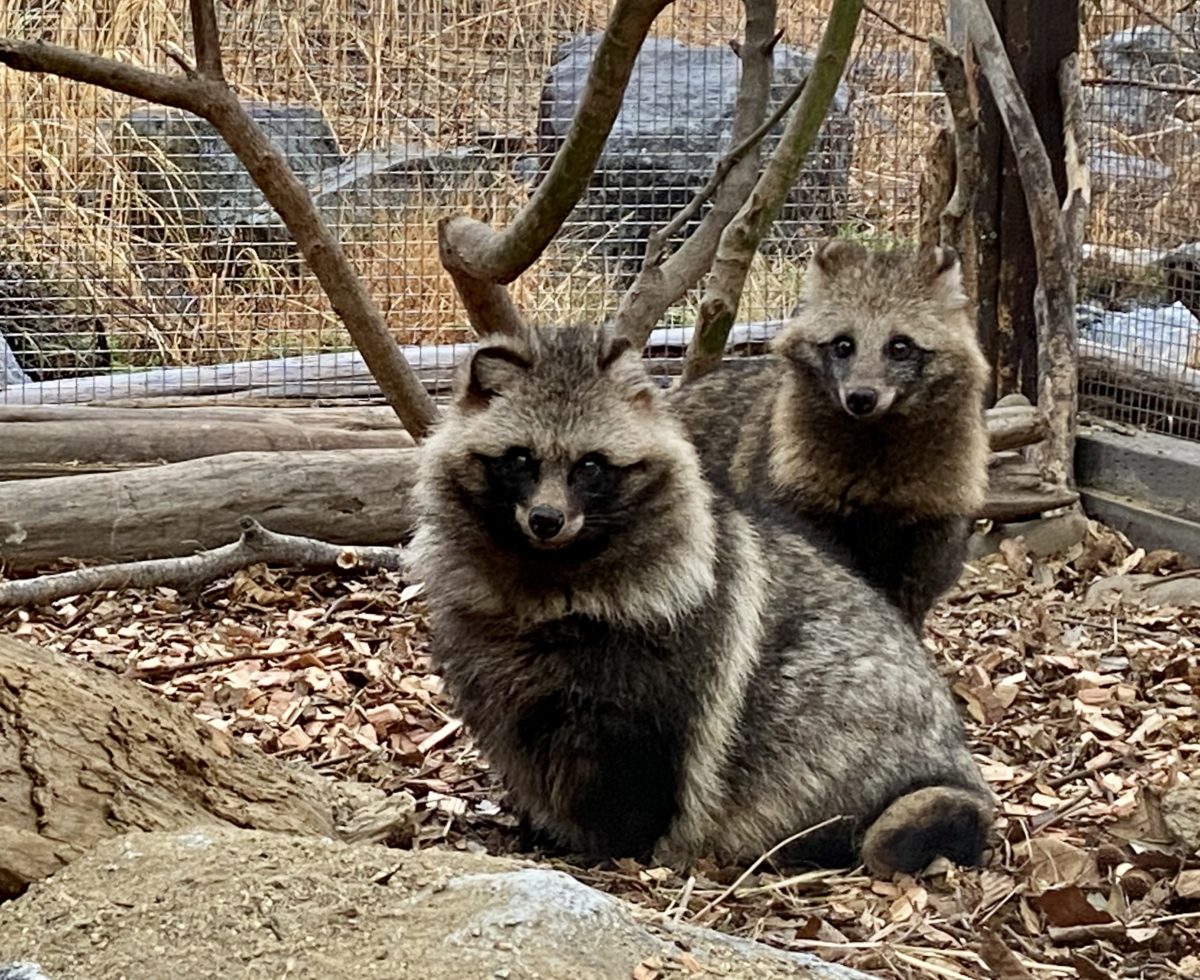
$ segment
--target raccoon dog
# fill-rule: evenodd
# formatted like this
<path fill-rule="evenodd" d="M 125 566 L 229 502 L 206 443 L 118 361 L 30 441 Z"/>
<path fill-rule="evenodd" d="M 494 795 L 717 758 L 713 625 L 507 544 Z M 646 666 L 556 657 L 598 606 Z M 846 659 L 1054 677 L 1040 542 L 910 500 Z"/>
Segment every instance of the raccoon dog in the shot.
<path fill-rule="evenodd" d="M 672 393 L 713 481 L 743 498 L 772 499 L 808 521 L 809 526 L 865 578 L 892 599 L 919 630 L 929 609 L 960 575 L 971 523 L 986 494 L 988 446 L 981 401 L 989 374 L 963 294 L 958 256 L 946 248 L 871 253 L 856 243 L 836 239 L 822 246 L 808 267 L 801 304 L 773 344 L 775 359 L 725 367 Z"/>
<path fill-rule="evenodd" d="M 565 328 L 482 342 L 458 376 L 453 403 L 424 446 L 415 494 L 420 514 L 410 553 L 412 575 L 425 582 L 434 662 L 457 706 L 530 827 L 566 850 L 590 857 L 646 856 L 657 845 L 657 858 L 679 864 L 706 852 L 737 862 L 827 818 L 844 817 L 787 854 L 791 861 L 842 864 L 861 856 L 876 873 L 919 869 L 937 854 L 968 864 L 979 860 L 990 819 L 990 798 L 967 749 L 957 709 L 910 628 L 888 604 L 870 603 L 869 586 L 821 556 L 781 518 L 756 526 L 715 496 L 702 476 L 696 452 L 635 352 L 589 328 Z"/>

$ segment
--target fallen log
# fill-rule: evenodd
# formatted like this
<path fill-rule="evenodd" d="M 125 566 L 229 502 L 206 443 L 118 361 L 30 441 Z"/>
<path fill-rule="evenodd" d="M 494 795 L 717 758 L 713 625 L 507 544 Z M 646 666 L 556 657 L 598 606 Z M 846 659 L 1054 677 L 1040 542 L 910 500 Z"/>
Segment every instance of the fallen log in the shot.
<path fill-rule="evenodd" d="M 1048 432 L 1048 425 L 1046 419 L 1036 408 L 1028 406 L 1012 406 L 1010 407 L 995 407 L 985 412 L 985 422 L 988 433 L 990 449 L 994 452 L 1001 452 L 1035 444 L 1043 440 Z"/>
<path fill-rule="evenodd" d="M 275 418 L 267 418 L 261 409 L 256 420 L 226 414 L 237 410 L 211 409 L 128 410 L 63 407 L 0 409 L 3 436 L 0 440 L 0 480 L 98 472 L 240 452 L 354 449 L 394 449 L 411 447 L 415 443 L 388 409 L 397 425 L 385 428 L 345 427 L 334 409 L 322 420 L 314 409 L 289 420 L 289 410 L 275 410 Z"/>
<path fill-rule="evenodd" d="M 239 519 L 247 515 L 281 533 L 313 537 L 336 544 L 395 545 L 409 531 L 411 519 L 408 495 L 414 476 L 416 449 L 358 449 L 346 450 L 233 453 L 127 471 L 78 477 L 56 477 L 0 483 L 0 562 L 12 570 L 27 571 L 68 557 L 83 560 L 125 560 L 184 555 L 230 543 L 236 536 Z"/>
<path fill-rule="evenodd" d="M 388 407 L 380 405 L 364 405 L 309 407 L 276 401 L 261 404 L 231 403 L 207 403 L 198 399 L 151 399 L 143 401 L 99 402 L 81 405 L 7 405 L 0 401 L 0 424 L 12 422 L 54 422 L 69 421 L 86 423 L 98 420 L 110 424 L 128 421 L 160 421 L 168 425 L 180 420 L 201 421 L 222 424 L 234 422 L 268 425 L 288 424 L 299 427 L 335 428 L 349 431 L 404 430 L 403 424 Z"/>
<path fill-rule="evenodd" d="M 78 404 L 126 399 L 243 394 L 247 397 L 283 397 L 300 398 L 333 397 L 349 394 L 378 396 L 380 392 L 358 351 L 344 351 L 208 365 L 151 369 L 142 371 L 83 377 L 42 383 L 13 384 L 4 390 L 3 403 L 11 405 Z M 444 389 L 455 365 L 475 347 L 472 343 L 403 346 L 399 351 L 427 388 Z M 645 347 L 649 352 L 683 357 L 693 328 L 669 327 L 653 330 Z M 738 324 L 729 334 L 729 348 L 766 343 L 783 321 Z"/>

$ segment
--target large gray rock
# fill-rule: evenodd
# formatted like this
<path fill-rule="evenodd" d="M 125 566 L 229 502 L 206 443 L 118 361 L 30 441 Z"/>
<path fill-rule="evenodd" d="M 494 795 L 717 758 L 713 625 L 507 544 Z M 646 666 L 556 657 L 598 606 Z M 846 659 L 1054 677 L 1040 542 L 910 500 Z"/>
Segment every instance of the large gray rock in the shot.
<path fill-rule="evenodd" d="M 455 194 L 470 195 L 488 187 L 495 178 L 497 158 L 477 145 L 444 150 L 430 149 L 417 145 L 398 145 L 387 151 L 363 151 L 323 171 L 310 181 L 314 202 L 326 221 L 334 228 L 367 227 L 382 216 L 403 209 L 444 210 L 453 203 Z M 274 209 L 265 202 L 239 219 L 238 236 L 258 242 L 290 242 L 290 236 Z"/>
<path fill-rule="evenodd" d="M 24 371 L 4 336 L 0 333 L 0 389 L 11 386 L 22 385 L 31 380 Z"/>
<path fill-rule="evenodd" d="M 0 947 L 16 980 L 101 980 L 120 977 L 195 980 L 288 977 L 297 980 L 486 980 L 628 980 L 639 963 L 654 959 L 663 973 L 691 975 L 679 958 L 678 938 L 711 977 L 756 979 L 867 980 L 865 975 L 800 954 L 791 954 L 696 927 L 663 928 L 634 906 L 591 889 L 562 873 L 514 861 L 445 850 L 413 852 L 228 828 L 205 828 L 186 833 L 134 834 L 108 841 L 0 909 Z"/>
<path fill-rule="evenodd" d="M 1200 77 L 1200 52 L 1185 43 L 1180 43 L 1181 33 L 1160 25 L 1147 25 L 1112 33 L 1095 42 L 1090 49 L 1103 76 L 1114 82 L 1125 80 L 1140 84 L 1095 86 L 1085 90 L 1088 121 L 1099 127 L 1112 127 L 1131 136 L 1157 131 L 1171 121 L 1179 101 L 1178 95 L 1148 87 L 1155 84 L 1176 85 L 1194 85 Z"/>
<path fill-rule="evenodd" d="M 0 387 L 25 381 L 51 381 L 94 372 L 110 365 L 110 355 L 102 321 L 92 313 L 93 302 L 74 279 L 16 255 L 0 253 L 0 360 L 2 364 Z"/>
<path fill-rule="evenodd" d="M 144 212 L 147 225 L 180 224 L 198 239 L 221 238 L 265 203 L 261 192 L 223 139 L 207 121 L 184 111 L 154 106 L 133 111 L 115 126 L 114 142 L 152 206 Z M 249 103 L 245 106 L 303 183 L 312 184 L 327 168 L 341 164 L 343 158 L 329 124 L 319 110 L 305 106 Z"/>
<path fill-rule="evenodd" d="M 622 107 L 588 189 L 563 234 L 589 242 L 592 253 L 620 260 L 626 267 L 639 265 L 650 231 L 666 223 L 708 178 L 719 159 L 729 148 L 740 61 L 727 46 L 695 47 L 667 38 L 648 38 L 635 63 Z M 844 83 L 838 90 L 818 141 L 789 197 L 776 229 L 775 242 L 788 243 L 842 215 L 853 144 L 853 124 L 849 111 L 850 91 Z M 571 125 L 600 34 L 579 35 L 560 46 L 545 81 L 539 112 L 538 147 L 544 167 L 560 147 Z M 811 69 L 813 59 L 803 52 L 781 46 L 776 49 L 772 107 Z M 766 153 L 774 147 L 783 124 L 763 144 Z"/>

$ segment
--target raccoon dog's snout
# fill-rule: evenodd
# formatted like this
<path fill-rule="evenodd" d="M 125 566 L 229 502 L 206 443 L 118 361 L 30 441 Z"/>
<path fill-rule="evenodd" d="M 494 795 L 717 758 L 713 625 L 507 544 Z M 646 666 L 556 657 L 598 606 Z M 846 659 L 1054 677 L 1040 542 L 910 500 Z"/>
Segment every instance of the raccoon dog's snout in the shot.
<path fill-rule="evenodd" d="M 895 404 L 898 394 L 896 389 L 887 385 L 849 385 L 843 384 L 838 386 L 838 397 L 842 407 L 848 414 L 856 418 L 866 420 L 876 419 L 888 413 Z"/>
<path fill-rule="evenodd" d="M 872 388 L 856 388 L 847 392 L 844 399 L 846 409 L 852 414 L 858 416 L 865 416 L 871 414 L 875 409 L 879 401 L 878 392 Z"/>
<path fill-rule="evenodd" d="M 536 538 L 546 541 L 554 537 L 563 527 L 565 523 L 565 516 L 562 511 L 555 507 L 548 505 L 537 505 L 530 510 L 528 517 L 528 522 L 530 530 Z"/>

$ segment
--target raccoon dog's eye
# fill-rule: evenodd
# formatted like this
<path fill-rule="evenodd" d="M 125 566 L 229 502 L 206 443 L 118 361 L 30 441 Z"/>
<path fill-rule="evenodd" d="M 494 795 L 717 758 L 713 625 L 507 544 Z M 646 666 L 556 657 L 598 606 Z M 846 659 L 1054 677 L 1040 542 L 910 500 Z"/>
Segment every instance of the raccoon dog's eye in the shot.
<path fill-rule="evenodd" d="M 534 462 L 533 456 L 530 450 L 522 447 L 514 447 L 507 450 L 502 458 L 503 463 L 509 468 L 515 471 L 525 470 L 530 468 Z"/>
<path fill-rule="evenodd" d="M 572 482 L 587 484 L 593 483 L 603 476 L 608 466 L 607 460 L 602 454 L 594 453 L 582 458 L 574 467 L 572 473 Z"/>
<path fill-rule="evenodd" d="M 855 344 L 852 338 L 842 335 L 835 338 L 831 343 L 833 352 L 836 357 L 840 359 L 848 358 L 854 354 L 855 350 Z"/>
<path fill-rule="evenodd" d="M 914 344 L 910 337 L 903 335 L 896 335 L 889 340 L 885 348 L 885 352 L 887 357 L 892 360 L 899 361 L 907 360 L 914 353 Z"/>

